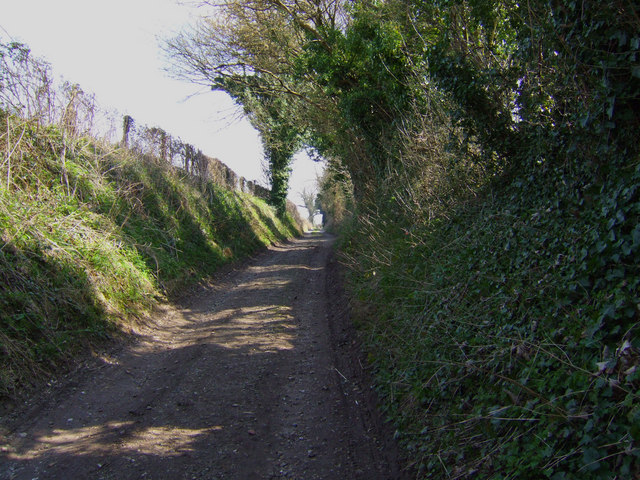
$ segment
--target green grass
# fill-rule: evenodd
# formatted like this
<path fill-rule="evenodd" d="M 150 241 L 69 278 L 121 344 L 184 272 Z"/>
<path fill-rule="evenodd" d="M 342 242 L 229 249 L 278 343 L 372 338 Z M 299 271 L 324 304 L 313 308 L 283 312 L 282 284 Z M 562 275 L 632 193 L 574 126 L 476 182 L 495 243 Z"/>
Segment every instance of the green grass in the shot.
<path fill-rule="evenodd" d="M 487 187 L 475 201 L 460 204 L 445 220 L 402 223 L 398 216 L 378 216 L 359 223 L 343 241 L 345 260 L 351 267 L 349 282 L 357 304 L 357 314 L 386 414 L 394 424 L 420 478 L 577 479 L 634 478 L 640 473 L 640 344 L 638 328 L 640 290 L 640 170 L 637 164 L 614 167 L 605 173 L 571 165 L 516 178 L 508 185 Z"/>
<path fill-rule="evenodd" d="M 222 264 L 245 257 L 270 244 L 300 234 L 298 224 L 290 215 L 281 220 L 263 200 L 196 179 L 153 158 L 141 158 L 126 150 L 97 144 L 90 139 L 68 140 L 64 164 L 61 158 L 63 137 L 55 127 L 39 127 L 16 118 L 2 118 L 8 129 L 0 141 L 4 161 L 0 170 L 0 351 L 0 395 L 14 395 L 19 388 L 51 374 L 75 356 L 108 337 L 129 329 L 144 319 L 158 301 L 178 294 L 186 286 L 214 273 Z M 18 138 L 25 129 L 20 144 L 8 144 Z"/>

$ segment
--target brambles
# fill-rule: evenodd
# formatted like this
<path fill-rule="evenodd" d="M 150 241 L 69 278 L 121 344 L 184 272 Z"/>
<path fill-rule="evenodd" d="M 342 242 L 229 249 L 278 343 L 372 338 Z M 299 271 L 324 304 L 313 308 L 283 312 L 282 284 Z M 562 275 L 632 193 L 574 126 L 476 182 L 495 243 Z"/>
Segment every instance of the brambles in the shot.
<path fill-rule="evenodd" d="M 360 185 L 367 162 L 348 163 L 355 190 L 371 192 L 358 198 L 358 215 L 343 239 L 344 261 L 349 266 L 358 315 L 386 409 L 421 478 L 587 478 L 636 477 L 640 471 L 638 446 L 638 287 L 639 241 L 637 221 L 640 210 L 637 146 L 629 143 L 639 122 L 632 106 L 637 102 L 637 15 L 622 16 L 629 7 L 608 3 L 603 9 L 580 13 L 578 4 L 512 6 L 498 2 L 411 3 L 394 12 L 389 1 L 386 14 L 406 26 L 404 50 L 412 67 L 409 75 L 395 79 L 412 88 L 413 98 L 386 145 L 387 167 L 371 185 Z M 351 89 L 367 88 L 356 81 Z M 620 105 L 616 91 L 624 91 Z"/>
<path fill-rule="evenodd" d="M 638 244 L 636 218 L 640 203 L 637 188 L 640 173 L 636 168 L 623 177 L 611 178 L 590 196 L 588 209 L 577 192 L 588 186 L 569 181 L 574 172 L 556 170 L 544 189 L 536 182 L 517 181 L 475 203 L 458 206 L 446 222 L 419 226 L 388 221 L 362 222 L 346 248 L 353 273 L 352 287 L 359 300 L 375 307 L 359 318 L 388 413 L 396 422 L 399 438 L 411 452 L 422 478 L 493 478 L 533 478 L 542 475 L 551 478 L 608 478 L 612 471 L 630 477 L 637 474 L 638 384 Z"/>

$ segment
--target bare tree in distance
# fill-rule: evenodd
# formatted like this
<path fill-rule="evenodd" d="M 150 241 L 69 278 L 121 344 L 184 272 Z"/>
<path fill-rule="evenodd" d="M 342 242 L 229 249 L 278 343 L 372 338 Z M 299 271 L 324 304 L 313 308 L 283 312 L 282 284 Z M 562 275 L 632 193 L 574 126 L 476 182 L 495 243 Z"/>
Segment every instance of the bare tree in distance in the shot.
<path fill-rule="evenodd" d="M 309 190 L 305 187 L 299 195 L 301 197 L 305 207 L 308 211 L 308 219 L 313 226 L 314 222 L 314 218 L 316 211 L 316 194 L 314 190 Z"/>

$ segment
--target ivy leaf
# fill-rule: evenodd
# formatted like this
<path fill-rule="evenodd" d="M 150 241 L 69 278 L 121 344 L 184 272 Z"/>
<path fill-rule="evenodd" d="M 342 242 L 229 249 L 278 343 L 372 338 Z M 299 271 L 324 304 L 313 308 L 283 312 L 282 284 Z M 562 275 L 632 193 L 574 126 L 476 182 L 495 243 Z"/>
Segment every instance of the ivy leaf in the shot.
<path fill-rule="evenodd" d="M 591 447 L 589 447 L 584 450 L 582 459 L 583 461 L 584 467 L 586 470 L 593 471 L 597 470 L 600 466 L 600 461 L 601 456 L 598 450 Z"/>
<path fill-rule="evenodd" d="M 631 234 L 633 242 L 633 248 L 639 247 L 640 243 L 640 225 L 636 225 L 635 229 L 631 232 Z"/>
<path fill-rule="evenodd" d="M 610 120 L 613 117 L 615 102 L 616 97 L 614 96 L 608 98 L 608 102 L 607 115 Z"/>

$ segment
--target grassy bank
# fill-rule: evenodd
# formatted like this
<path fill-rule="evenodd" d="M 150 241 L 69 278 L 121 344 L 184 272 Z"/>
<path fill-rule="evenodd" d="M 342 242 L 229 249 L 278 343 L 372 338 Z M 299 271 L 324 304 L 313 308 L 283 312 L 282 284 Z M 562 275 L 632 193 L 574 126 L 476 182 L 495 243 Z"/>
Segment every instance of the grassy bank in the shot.
<path fill-rule="evenodd" d="M 412 222 L 387 211 L 368 220 L 364 214 L 343 241 L 344 257 L 350 268 L 350 284 L 356 301 L 354 308 L 376 376 L 384 407 L 421 478 L 530 478 L 575 479 L 636 478 L 640 473 L 640 347 L 638 329 L 640 289 L 640 168 L 637 163 L 594 169 L 575 163 L 517 176 L 505 184 L 489 184 L 471 201 L 460 202 L 445 218 L 419 221 L 428 212 L 415 210 Z"/>
<path fill-rule="evenodd" d="M 2 117 L 3 132 L 0 138 L 0 149 L 3 153 L 0 186 L 0 229 L 2 240 L 0 253 L 0 396 L 12 395 L 21 387 L 48 375 L 92 344 L 118 331 L 126 331 L 142 319 L 158 301 L 179 292 L 183 287 L 211 274 L 222 264 L 245 257 L 269 244 L 297 235 L 300 228 L 290 214 L 282 221 L 263 200 L 242 193 L 229 191 L 191 176 L 154 158 L 137 156 L 128 150 L 98 144 L 87 138 L 69 139 L 56 127 L 43 127 L 15 117 Z"/>

